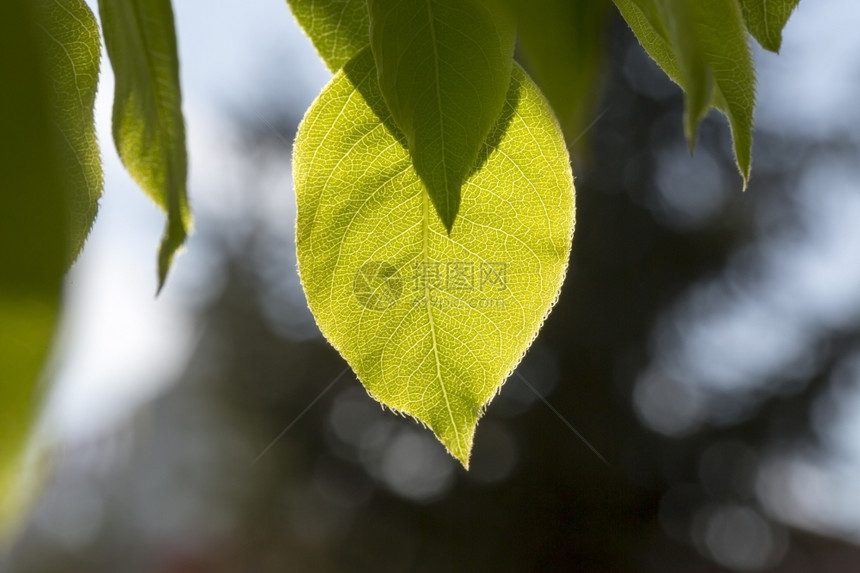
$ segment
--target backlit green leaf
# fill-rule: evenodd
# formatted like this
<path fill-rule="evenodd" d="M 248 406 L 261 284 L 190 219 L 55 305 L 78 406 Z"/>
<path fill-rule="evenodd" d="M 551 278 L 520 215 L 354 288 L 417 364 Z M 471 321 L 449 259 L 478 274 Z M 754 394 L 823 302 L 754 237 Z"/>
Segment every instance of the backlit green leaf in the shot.
<path fill-rule="evenodd" d="M 381 94 L 372 56 L 364 51 L 340 71 L 311 107 L 299 129 L 293 160 L 298 212 L 296 239 L 300 274 L 308 302 L 324 335 L 343 355 L 371 394 L 389 408 L 413 416 L 431 428 L 451 453 L 467 466 L 475 428 L 482 412 L 528 348 L 557 297 L 567 265 L 574 222 L 574 190 L 567 149 L 554 115 L 534 84 L 519 67 L 514 67 L 502 112 L 463 185 L 460 214 L 450 235 L 435 213 L 406 147 L 406 139 L 396 126 Z"/>
<path fill-rule="evenodd" d="M 739 0 L 747 27 L 763 48 L 776 52 L 780 51 L 782 40 L 782 31 L 792 13 L 798 4 L 800 0 Z"/>
<path fill-rule="evenodd" d="M 515 25 L 505 10 L 500 10 L 492 1 L 478 0 L 369 0 L 371 45 L 377 66 L 381 90 L 396 123 L 405 135 L 417 172 L 426 185 L 433 203 L 446 229 L 450 232 L 458 211 L 461 198 L 461 185 L 472 168 L 485 139 L 501 113 L 510 79 L 515 38 Z"/>
<path fill-rule="evenodd" d="M 750 178 L 753 114 L 755 103 L 755 77 L 754 66 L 739 5 L 735 0 L 686 0 L 695 23 L 696 44 L 701 52 L 701 56 L 714 82 L 712 104 L 727 115 L 731 127 L 737 164 L 745 183 Z M 689 94 L 693 84 L 688 83 L 689 72 L 683 72 L 681 62 L 691 60 L 690 52 L 680 54 L 677 50 L 689 50 L 687 41 L 671 41 L 657 5 L 663 0 L 615 0 L 616 5 L 648 54 L 662 67 L 665 72 Z M 688 118 L 694 117 L 699 105 L 699 99 L 688 105 Z M 687 130 L 689 134 L 691 122 L 687 121 Z"/>
<path fill-rule="evenodd" d="M 46 75 L 51 68 L 43 62 L 42 33 L 34 19 L 33 3 L 29 0 L 4 0 L 0 5 L 0 53 L 14 57 L 0 57 L 0 123 L 3 127 L 3 136 L 0 140 L 0 171 L 4 174 L 0 190 L 0 531 L 6 530 L 20 513 L 26 496 L 22 494 L 20 471 L 22 454 L 38 399 L 37 380 L 53 336 L 60 300 L 62 280 L 68 257 L 68 192 L 63 180 L 64 162 L 60 159 L 52 124 L 52 100 Z"/>
<path fill-rule="evenodd" d="M 81 250 L 95 219 L 103 186 L 103 179 L 100 154 L 95 131 L 94 108 L 99 72 L 101 49 L 97 21 L 84 0 L 33 0 L 33 7 L 37 20 L 50 89 L 51 102 L 54 110 L 53 121 L 65 180 L 70 193 L 70 260 L 74 260 Z"/>
<path fill-rule="evenodd" d="M 98 0 L 107 50 L 116 76 L 116 84 L 113 114 L 113 133 L 119 155 L 131 175 L 156 204 L 167 212 L 167 223 L 158 258 L 159 289 L 163 285 L 175 252 L 181 247 L 189 231 L 191 218 L 186 196 L 187 160 L 178 68 L 178 59 L 171 0 Z"/>
<path fill-rule="evenodd" d="M 339 69 L 362 49 L 369 45 L 369 18 L 366 0 L 287 0 L 291 10 L 300 25 L 309 37 L 329 69 L 333 72 Z"/>

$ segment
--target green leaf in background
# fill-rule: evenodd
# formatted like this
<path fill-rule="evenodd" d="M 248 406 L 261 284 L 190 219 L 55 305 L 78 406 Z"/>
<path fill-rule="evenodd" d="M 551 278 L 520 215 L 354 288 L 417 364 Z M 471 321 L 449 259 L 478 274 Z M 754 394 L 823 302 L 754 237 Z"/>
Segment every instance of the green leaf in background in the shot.
<path fill-rule="evenodd" d="M 779 52 L 782 41 L 782 31 L 787 22 L 800 0 L 740 0 L 741 9 L 748 29 L 762 47 L 773 52 Z"/>
<path fill-rule="evenodd" d="M 512 19 L 490 0 L 369 0 L 371 45 L 377 67 L 382 93 L 396 123 L 405 135 L 417 172 L 425 184 L 438 214 L 447 230 L 451 232 L 461 199 L 461 185 L 473 167 L 487 135 L 501 114 L 510 80 L 515 40 L 515 26 Z"/>
<path fill-rule="evenodd" d="M 696 19 L 689 0 L 617 0 L 616 4 L 646 50 L 666 72 L 685 92 L 684 128 L 690 149 L 694 148 L 698 124 L 710 108 L 713 101 L 713 74 L 705 62 Z"/>
<path fill-rule="evenodd" d="M 158 256 L 159 290 L 163 285 L 175 252 L 181 247 L 190 229 L 191 219 L 186 193 L 187 157 L 178 68 L 178 58 L 173 15 L 170 0 L 98 0 L 106 46 L 116 78 L 113 118 L 113 133 L 119 155 L 131 175 L 156 204 L 167 212 L 167 225 Z"/>
<path fill-rule="evenodd" d="M 41 34 L 40 40 L 43 48 L 46 70 L 50 83 L 50 94 L 53 111 L 53 124 L 57 132 L 56 138 L 63 167 L 62 171 L 70 193 L 69 207 L 70 211 L 70 261 L 74 260 L 82 249 L 96 216 L 103 185 L 101 158 L 95 130 L 94 109 L 99 73 L 101 49 L 98 25 L 92 12 L 83 0 L 33 0 L 33 8 Z"/>
<path fill-rule="evenodd" d="M 0 190 L 0 530 L 8 531 L 27 499 L 26 489 L 35 487 L 32 481 L 22 484 L 20 477 L 21 459 L 38 399 L 37 380 L 53 336 L 60 300 L 63 276 L 68 256 L 68 190 L 63 181 L 64 163 L 59 156 L 52 124 L 51 85 L 45 76 L 47 69 L 42 60 L 42 32 L 34 21 L 33 4 L 28 0 L 4 0 L 0 5 L 0 53 L 15 56 L 0 58 L 0 123 L 3 127 L 3 136 L 0 140 L 0 168 L 4 176 Z"/>
<path fill-rule="evenodd" d="M 547 98 L 556 114 L 569 141 L 579 140 L 594 117 L 596 96 L 599 89 L 606 19 L 611 2 L 607 0 L 592 0 L 585 2 L 573 2 L 569 0 L 505 0 L 517 19 L 517 31 L 520 47 L 518 57 Z"/>
<path fill-rule="evenodd" d="M 366 0 L 286 0 L 294 16 L 311 40 L 320 55 L 330 70 L 335 72 L 360 51 L 369 45 L 369 18 Z"/>
<path fill-rule="evenodd" d="M 703 47 L 698 33 L 694 10 L 689 2 L 699 0 L 655 0 L 654 4 L 658 13 L 651 18 L 660 23 L 673 51 L 677 55 L 679 78 L 686 94 L 685 101 L 684 124 L 685 133 L 691 152 L 695 146 L 698 125 L 710 109 L 713 98 L 713 75 L 704 60 Z"/>
<path fill-rule="evenodd" d="M 672 45 L 666 36 L 664 26 L 661 21 L 656 3 L 657 0 L 614 0 L 617 8 L 646 52 L 650 55 L 671 79 L 683 89 L 687 90 L 682 81 L 678 61 Z"/>
<path fill-rule="evenodd" d="M 689 2 L 698 23 L 697 28 L 704 58 L 714 77 L 714 105 L 727 115 L 731 129 L 736 159 L 745 187 L 750 177 L 751 163 L 753 118 L 755 105 L 755 70 L 747 33 L 737 0 L 696 0 Z"/>
<path fill-rule="evenodd" d="M 696 89 L 696 101 L 687 104 L 688 120 L 696 115 L 700 100 L 698 87 L 701 83 L 688 84 L 689 70 L 697 65 L 688 50 L 700 49 L 700 56 L 713 78 L 714 85 L 711 103 L 727 115 L 731 127 L 737 164 L 746 186 L 750 174 L 753 118 L 755 102 L 755 70 L 740 9 L 736 0 L 685 0 L 695 22 L 695 44 L 682 39 L 671 40 L 658 6 L 663 0 L 615 0 L 617 7 L 646 51 L 675 82 L 690 95 L 690 90 Z M 688 62 L 683 65 L 688 71 L 682 71 L 681 61 Z M 686 130 L 690 132 L 690 120 Z"/>
<path fill-rule="evenodd" d="M 308 111 L 299 129 L 293 160 L 298 212 L 296 239 L 300 276 L 311 309 L 324 335 L 343 355 L 371 394 L 384 404 L 429 426 L 449 451 L 467 467 L 477 421 L 532 342 L 557 297 L 567 265 L 574 222 L 574 188 L 567 150 L 560 128 L 537 87 L 519 67 L 514 67 L 502 112 L 480 152 L 473 170 L 465 181 L 457 223 L 450 234 L 437 216 L 381 93 L 371 53 L 362 52 L 339 72 Z"/>

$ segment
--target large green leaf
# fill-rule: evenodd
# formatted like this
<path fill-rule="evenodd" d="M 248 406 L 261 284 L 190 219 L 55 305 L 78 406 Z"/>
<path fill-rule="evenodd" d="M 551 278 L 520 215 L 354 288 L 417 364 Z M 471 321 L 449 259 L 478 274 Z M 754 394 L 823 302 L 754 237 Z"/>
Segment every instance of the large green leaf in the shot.
<path fill-rule="evenodd" d="M 286 0 L 296 19 L 312 41 L 318 52 L 330 70 L 335 72 L 360 51 L 369 45 L 369 18 L 366 0 Z"/>
<path fill-rule="evenodd" d="M 343 355 L 372 395 L 390 408 L 414 417 L 431 428 L 451 453 L 467 466 L 476 424 L 483 411 L 532 342 L 558 294 L 567 265 L 574 222 L 574 190 L 567 149 L 550 107 L 520 67 L 514 68 L 502 111 L 465 182 L 457 224 L 450 233 L 435 214 L 408 152 L 405 138 L 396 126 L 381 93 L 372 56 L 364 51 L 338 73 L 307 113 L 299 129 L 293 160 L 298 212 L 296 239 L 300 274 L 309 304 L 324 335 Z"/>
<path fill-rule="evenodd" d="M 376 62 L 382 93 L 396 123 L 405 135 L 417 172 L 425 184 L 435 207 L 446 229 L 450 232 L 459 208 L 462 184 L 472 168 L 486 138 L 501 113 L 510 79 L 515 41 L 515 26 L 513 20 L 491 0 L 368 0 L 371 20 L 371 45 Z"/>
<path fill-rule="evenodd" d="M 116 84 L 113 114 L 113 133 L 119 155 L 131 175 L 156 204 L 167 212 L 167 223 L 158 258 L 159 289 L 163 285 L 175 253 L 182 245 L 190 228 L 191 217 L 186 195 L 187 157 L 178 68 L 178 59 L 171 0 L 98 0 L 106 46 L 116 78 Z"/>
<path fill-rule="evenodd" d="M 792 13 L 797 6 L 800 0 L 739 0 L 747 27 L 763 48 L 776 52 L 780 51 L 782 40 L 782 31 Z"/>
<path fill-rule="evenodd" d="M 60 299 L 62 279 L 68 256 L 68 191 L 63 181 L 63 162 L 59 156 L 51 120 L 53 113 L 49 82 L 44 76 L 48 69 L 42 60 L 42 37 L 32 13 L 33 5 L 29 0 L 4 0 L 0 5 L 0 53 L 15 57 L 0 57 L 0 123 L 3 127 L 3 136 L 0 140 L 0 171 L 4 174 L 0 190 L 0 530 L 6 529 L 20 510 L 23 498 L 19 478 L 20 460 L 37 401 L 36 383 L 53 335 Z"/>
<path fill-rule="evenodd" d="M 688 95 L 693 92 L 695 100 L 687 104 L 687 135 L 694 135 L 695 127 L 693 120 L 701 109 L 701 87 L 707 83 L 691 82 L 690 78 L 702 78 L 696 69 L 698 58 L 701 58 L 714 82 L 712 104 L 727 115 L 731 127 L 737 164 L 745 184 L 749 177 L 751 165 L 753 114 L 755 103 L 755 77 L 754 66 L 740 9 L 736 0 L 685 0 L 695 25 L 692 29 L 695 34 L 694 42 L 680 38 L 672 39 L 667 29 L 667 7 L 680 1 L 646 0 L 615 0 L 617 7 L 647 52 Z M 677 18 L 678 11 L 671 16 Z"/>
<path fill-rule="evenodd" d="M 94 108 L 99 72 L 101 48 L 97 22 L 92 12 L 83 0 L 33 0 L 32 4 L 39 28 L 50 89 L 51 102 L 54 108 L 53 123 L 57 133 L 56 139 L 63 166 L 64 178 L 70 193 L 70 260 L 74 260 L 81 250 L 95 219 L 103 186 L 103 180 L 100 153 L 95 131 Z"/>
<path fill-rule="evenodd" d="M 595 102 L 600 82 L 606 17 L 611 4 L 610 0 L 590 0 L 586 2 L 573 2 L 569 0 L 504 0 L 515 15 L 520 48 L 518 57 L 549 101 L 570 141 L 579 140 L 593 119 Z"/>

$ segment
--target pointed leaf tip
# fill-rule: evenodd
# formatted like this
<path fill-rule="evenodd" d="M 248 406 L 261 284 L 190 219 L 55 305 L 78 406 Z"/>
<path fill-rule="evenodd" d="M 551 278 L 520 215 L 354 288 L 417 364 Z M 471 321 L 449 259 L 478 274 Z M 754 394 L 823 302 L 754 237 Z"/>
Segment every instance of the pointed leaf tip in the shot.
<path fill-rule="evenodd" d="M 166 282 L 167 276 L 172 266 L 172 262 L 176 255 L 182 248 L 187 237 L 188 229 L 187 225 L 183 222 L 176 223 L 169 221 L 160 245 L 158 253 L 158 284 L 156 294 L 158 297 Z"/>
<path fill-rule="evenodd" d="M 425 184 L 444 226 L 450 231 L 459 212 L 462 185 L 473 168 L 489 132 L 500 116 L 510 81 L 516 33 L 514 20 L 492 0 L 369 0 L 371 49 L 376 62 L 381 90 L 395 123 L 405 135 L 416 171 Z"/>
<path fill-rule="evenodd" d="M 799 0 L 739 0 L 746 26 L 751 34 L 763 48 L 776 53 L 780 52 L 782 40 L 782 32 L 791 15 L 799 3 Z"/>

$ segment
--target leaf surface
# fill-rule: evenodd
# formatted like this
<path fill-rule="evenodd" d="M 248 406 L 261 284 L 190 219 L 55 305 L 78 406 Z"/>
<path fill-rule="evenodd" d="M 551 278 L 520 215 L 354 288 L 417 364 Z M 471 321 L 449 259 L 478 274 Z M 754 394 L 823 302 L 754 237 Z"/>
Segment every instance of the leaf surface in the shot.
<path fill-rule="evenodd" d="M 518 66 L 514 67 L 502 112 L 464 184 L 458 223 L 449 234 L 437 216 L 406 148 L 406 140 L 392 119 L 380 90 L 371 53 L 363 52 L 338 73 L 312 106 L 300 126 L 293 159 L 298 215 L 296 238 L 300 274 L 310 308 L 325 336 L 344 356 L 373 397 L 394 410 L 414 417 L 431 428 L 454 457 L 467 466 L 475 428 L 482 412 L 528 348 L 557 297 L 567 265 L 574 222 L 574 190 L 567 149 L 554 115 L 534 84 Z"/>
<path fill-rule="evenodd" d="M 360 51 L 369 45 L 369 18 L 366 0 L 286 0 L 293 14 L 312 42 L 329 69 L 334 73 Z"/>
<path fill-rule="evenodd" d="M 0 58 L 0 123 L 3 127 L 3 136 L 0 140 L 0 170 L 4 177 L 0 192 L 0 532 L 8 531 L 28 497 L 22 483 L 34 488 L 33 480 L 21 481 L 22 455 L 38 401 L 37 380 L 53 336 L 60 300 L 63 276 L 68 256 L 68 192 L 63 180 L 63 166 L 51 121 L 53 113 L 49 82 L 44 80 L 50 68 L 43 62 L 42 33 L 35 20 L 33 6 L 29 0 L 6 0 L 0 3 L 0 53 L 15 56 Z"/>
<path fill-rule="evenodd" d="M 731 128 L 737 165 L 745 184 L 750 176 L 753 117 L 755 102 L 755 70 L 740 9 L 736 0 L 685 0 L 694 22 L 695 42 L 691 44 L 681 38 L 672 41 L 667 30 L 665 9 L 661 7 L 681 0 L 615 0 L 616 5 L 646 51 L 688 95 L 686 130 L 689 136 L 694 130 L 694 119 L 701 109 L 701 82 L 691 82 L 690 78 L 700 77 L 697 71 L 691 76 L 691 66 L 697 66 L 695 58 L 701 58 L 714 82 L 711 104 L 726 114 Z"/>
<path fill-rule="evenodd" d="M 174 255 L 182 245 L 190 229 L 191 219 L 186 193 L 187 157 L 178 68 L 178 58 L 173 16 L 170 0 L 98 0 L 107 50 L 116 76 L 116 83 L 113 113 L 113 135 L 119 155 L 130 174 L 153 201 L 167 213 L 167 224 L 158 255 L 159 290 L 163 285 Z"/>
<path fill-rule="evenodd" d="M 49 95 L 53 110 L 52 116 L 57 145 L 69 194 L 70 261 L 74 260 L 80 252 L 95 219 L 103 186 L 103 178 L 100 153 L 95 131 L 94 108 L 99 73 L 101 49 L 98 25 L 92 12 L 83 0 L 33 0 L 32 6 L 40 34 L 46 73 L 50 86 Z"/>
<path fill-rule="evenodd" d="M 434 206 L 449 233 L 459 210 L 462 184 L 475 162 L 485 139 L 501 113 L 510 79 L 515 41 L 515 24 L 506 11 L 486 0 L 369 0 L 371 45 L 376 62 L 381 90 L 396 123 L 405 135 L 417 172 L 426 185 Z"/>
<path fill-rule="evenodd" d="M 797 6 L 800 0 L 740 0 L 743 15 L 748 29 L 764 49 L 779 53 L 782 41 L 782 31 L 791 15 Z"/>

